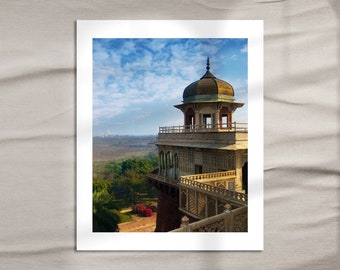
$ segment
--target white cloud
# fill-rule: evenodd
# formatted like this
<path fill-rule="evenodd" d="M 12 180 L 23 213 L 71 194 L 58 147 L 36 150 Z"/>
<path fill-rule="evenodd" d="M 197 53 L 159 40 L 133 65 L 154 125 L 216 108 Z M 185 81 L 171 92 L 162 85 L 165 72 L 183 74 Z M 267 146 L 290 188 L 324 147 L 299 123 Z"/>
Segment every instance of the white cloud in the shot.
<path fill-rule="evenodd" d="M 166 43 L 165 44 L 164 40 L 156 39 L 151 39 L 153 40 L 149 41 L 147 45 L 154 51 L 158 51 L 162 50 L 165 47 Z"/>
<path fill-rule="evenodd" d="M 93 119 L 97 121 L 101 119 L 102 118 L 111 118 L 116 116 L 122 113 L 122 111 L 123 111 L 121 107 L 117 106 L 111 107 L 113 106 L 99 106 L 93 110 Z"/>
<path fill-rule="evenodd" d="M 128 71 L 133 70 L 135 71 L 148 70 L 152 67 L 152 56 L 149 52 L 145 52 L 145 53 L 142 57 L 138 58 L 135 58 L 133 62 L 129 62 L 125 64 L 126 65 L 122 67 L 123 69 Z"/>
<path fill-rule="evenodd" d="M 102 127 L 103 132 L 109 129 L 103 124 L 119 125 L 123 126 L 128 122 L 133 120 L 136 124 L 146 120 L 153 123 L 158 121 L 164 125 L 162 119 L 171 125 L 182 124 L 181 111 L 178 115 L 172 106 L 181 102 L 184 88 L 192 82 L 200 79 L 206 71 L 206 58 L 210 56 L 211 71 L 221 79 L 229 81 L 227 78 L 219 77 L 218 74 L 225 65 L 225 60 L 221 61 L 228 54 L 218 52 L 223 43 L 220 39 L 198 42 L 194 40 L 182 40 L 138 39 L 136 40 L 120 40 L 116 43 L 112 41 L 101 44 L 94 43 L 93 103 L 94 115 L 93 113 L 96 128 Z M 246 89 L 246 82 L 241 80 L 232 83 L 235 89 Z M 238 54 L 230 56 L 237 61 Z M 242 49 L 238 48 L 238 52 L 247 49 L 246 45 Z M 166 112 L 164 104 L 170 104 Z"/>
<path fill-rule="evenodd" d="M 241 48 L 240 52 L 243 53 L 247 53 L 248 51 L 248 47 L 246 43 L 243 48 Z"/>
<path fill-rule="evenodd" d="M 235 61 L 236 59 L 237 61 L 238 57 L 236 54 L 233 54 L 230 58 L 230 59 Z"/>
<path fill-rule="evenodd" d="M 127 55 L 134 51 L 135 51 L 135 43 L 132 41 L 130 40 L 125 42 L 123 47 L 122 48 L 119 52 L 119 54 L 123 55 Z"/>

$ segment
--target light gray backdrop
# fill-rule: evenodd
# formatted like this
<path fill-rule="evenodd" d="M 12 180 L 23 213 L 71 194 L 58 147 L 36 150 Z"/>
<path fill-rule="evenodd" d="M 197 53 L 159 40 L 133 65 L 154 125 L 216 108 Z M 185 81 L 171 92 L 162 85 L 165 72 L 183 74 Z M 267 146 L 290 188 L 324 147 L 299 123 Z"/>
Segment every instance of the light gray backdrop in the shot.
<path fill-rule="evenodd" d="M 337 0 L 266 1 L 218 0 L 162 1 L 158 0 L 92 1 L 2 1 L 0 5 L 0 173 L 1 180 L 0 195 L 0 269 L 262 269 L 336 269 L 339 262 L 339 129 L 339 24 L 340 8 Z M 264 188 L 264 217 L 265 251 L 261 252 L 75 252 L 75 194 L 76 136 L 75 132 L 76 104 L 75 58 L 76 52 L 76 23 L 77 19 L 263 19 L 265 36 L 264 83 Z"/>

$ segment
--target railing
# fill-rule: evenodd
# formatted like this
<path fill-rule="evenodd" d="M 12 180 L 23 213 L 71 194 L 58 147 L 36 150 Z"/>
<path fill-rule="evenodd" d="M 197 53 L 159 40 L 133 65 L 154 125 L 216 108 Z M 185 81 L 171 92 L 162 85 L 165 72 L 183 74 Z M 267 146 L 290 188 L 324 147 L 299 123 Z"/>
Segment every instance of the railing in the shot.
<path fill-rule="evenodd" d="M 219 195 L 223 197 L 227 197 L 243 204 L 247 204 L 248 199 L 246 194 L 238 192 L 224 188 L 205 183 L 203 182 L 215 181 L 222 178 L 226 179 L 235 177 L 235 171 L 228 171 L 212 173 L 200 174 L 193 175 L 183 176 L 178 180 L 165 176 L 158 174 L 158 169 L 149 174 L 149 178 L 175 186 L 181 184 L 189 187 L 193 187 L 198 189 L 204 192 L 212 193 L 215 195 Z"/>
<path fill-rule="evenodd" d="M 161 175 L 153 173 L 149 173 L 148 177 L 161 182 L 167 183 L 172 185 L 177 186 L 177 182 L 178 183 L 176 179 L 174 179 Z"/>
<path fill-rule="evenodd" d="M 225 179 L 234 178 L 236 177 L 236 173 L 235 170 L 232 170 L 228 171 L 224 171 L 220 172 L 208 173 L 203 174 L 187 175 L 180 178 L 183 178 L 191 180 L 204 182 L 217 180 L 222 178 Z"/>
<path fill-rule="evenodd" d="M 159 133 L 185 133 L 206 132 L 248 132 L 248 124 L 246 123 L 233 122 L 231 123 L 216 124 L 196 125 L 189 125 L 177 126 L 159 127 Z"/>
<path fill-rule="evenodd" d="M 182 223 L 180 228 L 170 231 L 171 232 L 248 232 L 248 210 L 247 205 L 233 210 L 222 213 L 212 217 L 206 218 L 196 222 L 189 224 L 189 220 L 185 215 L 182 219 Z"/>
<path fill-rule="evenodd" d="M 242 203 L 245 204 L 247 203 L 247 196 L 246 194 L 223 188 L 204 183 L 183 177 L 181 177 L 178 183 L 180 184 L 199 189 L 199 190 L 211 193 L 232 199 Z"/>
<path fill-rule="evenodd" d="M 210 182 L 214 181 L 231 179 L 236 177 L 236 175 L 235 170 L 231 170 L 229 171 L 217 172 L 211 173 L 188 175 L 182 177 L 179 179 L 183 178 L 194 181 L 206 182 Z M 172 178 L 170 178 L 166 176 L 158 174 L 158 169 L 148 174 L 150 177 L 159 181 L 172 184 L 175 185 L 179 182 L 178 181 Z"/>

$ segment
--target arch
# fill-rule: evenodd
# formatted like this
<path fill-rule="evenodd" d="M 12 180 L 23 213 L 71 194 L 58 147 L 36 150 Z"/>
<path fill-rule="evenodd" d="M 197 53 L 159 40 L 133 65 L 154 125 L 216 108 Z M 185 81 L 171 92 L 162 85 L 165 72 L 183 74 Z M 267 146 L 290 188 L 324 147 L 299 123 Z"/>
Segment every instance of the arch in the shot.
<path fill-rule="evenodd" d="M 231 112 L 227 107 L 222 107 L 219 114 L 219 126 L 222 130 L 223 129 L 231 128 L 232 117 Z"/>
<path fill-rule="evenodd" d="M 207 200 L 208 201 L 207 205 L 208 209 L 207 208 L 208 216 L 209 217 L 213 216 L 217 214 L 216 211 L 216 200 L 212 198 L 208 197 Z"/>
<path fill-rule="evenodd" d="M 179 178 L 179 168 L 178 157 L 177 152 L 174 156 L 174 178 L 177 179 Z"/>
<path fill-rule="evenodd" d="M 195 125 L 195 114 L 193 109 L 191 108 L 189 108 L 185 113 L 185 126 L 188 128 Z"/>
<path fill-rule="evenodd" d="M 212 115 L 210 114 L 203 114 L 203 120 L 204 128 L 209 129 L 213 127 L 212 123 L 213 119 L 212 121 Z"/>
<path fill-rule="evenodd" d="M 175 176 L 174 175 L 173 164 L 174 166 L 173 153 L 170 151 L 168 151 L 165 156 L 165 164 L 166 176 L 171 177 Z"/>
<path fill-rule="evenodd" d="M 160 151 L 159 155 L 159 159 L 160 163 L 159 161 L 160 173 L 162 175 L 164 175 L 165 167 L 165 163 L 164 154 L 163 150 L 161 151 Z"/>
<path fill-rule="evenodd" d="M 186 211 L 187 209 L 187 189 L 181 189 L 180 200 L 180 204 L 181 208 L 185 209 Z"/>

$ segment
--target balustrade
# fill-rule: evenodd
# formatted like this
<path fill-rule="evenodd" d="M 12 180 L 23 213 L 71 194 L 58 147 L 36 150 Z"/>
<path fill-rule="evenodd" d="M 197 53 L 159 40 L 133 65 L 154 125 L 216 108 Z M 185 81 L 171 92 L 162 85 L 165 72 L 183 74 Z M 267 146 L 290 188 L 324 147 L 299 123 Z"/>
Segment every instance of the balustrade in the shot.
<path fill-rule="evenodd" d="M 203 192 L 204 191 L 216 194 L 233 199 L 242 203 L 247 203 L 247 196 L 246 194 L 223 188 L 205 183 L 200 182 L 192 179 L 194 177 L 190 176 L 188 177 L 184 176 L 186 177 L 182 177 L 179 179 L 179 183 L 187 186 L 196 188 L 202 191 Z"/>
<path fill-rule="evenodd" d="M 201 220 L 193 223 L 189 223 L 189 220 L 185 215 L 182 219 L 182 223 L 180 228 L 170 231 L 173 232 L 248 232 L 248 220 L 247 216 L 248 216 L 247 212 L 248 210 L 247 205 L 233 210 L 228 209 L 223 213 L 210 217 Z"/>
<path fill-rule="evenodd" d="M 200 125 L 185 125 L 175 126 L 159 127 L 159 133 L 183 133 L 204 132 L 248 132 L 248 124 L 246 123 L 232 122 L 233 123 L 221 124 L 223 125 L 218 124 Z"/>
<path fill-rule="evenodd" d="M 202 192 L 211 193 L 215 195 L 219 195 L 239 202 L 243 204 L 247 204 L 247 195 L 243 193 L 238 192 L 214 185 L 209 184 L 208 182 L 217 181 L 222 178 L 226 179 L 235 177 L 235 171 L 228 171 L 212 173 L 183 176 L 178 180 L 158 174 L 156 170 L 155 172 L 149 174 L 149 177 L 160 182 L 167 183 L 171 185 L 176 186 L 179 184 L 198 189 Z"/>
<path fill-rule="evenodd" d="M 231 171 L 227 171 L 210 173 L 201 174 L 189 175 L 181 177 L 182 178 L 188 179 L 196 181 L 212 181 L 223 178 L 224 179 L 232 178 L 236 177 L 236 173 L 235 170 L 229 170 Z"/>
<path fill-rule="evenodd" d="M 156 180 L 160 182 L 162 182 L 167 183 L 172 185 L 177 186 L 177 182 L 178 183 L 176 179 L 174 179 L 161 175 L 153 173 L 150 173 L 149 176 L 149 178 Z"/>

